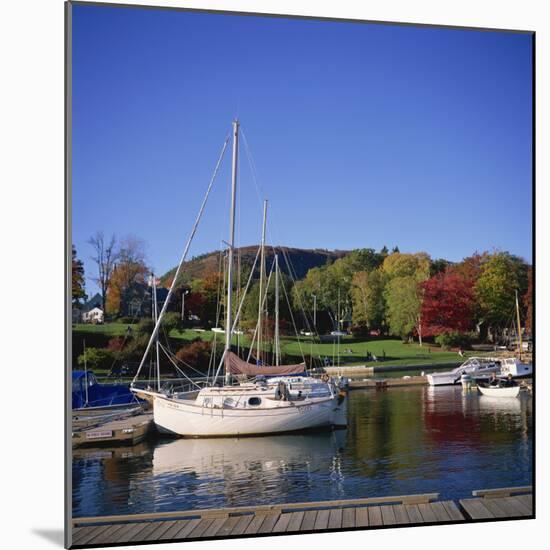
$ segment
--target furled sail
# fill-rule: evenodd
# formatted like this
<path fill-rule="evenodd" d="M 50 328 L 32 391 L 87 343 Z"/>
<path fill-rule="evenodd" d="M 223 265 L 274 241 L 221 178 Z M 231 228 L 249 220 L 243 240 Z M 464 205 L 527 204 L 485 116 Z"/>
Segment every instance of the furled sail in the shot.
<path fill-rule="evenodd" d="M 225 359 L 226 368 L 228 373 L 235 374 L 242 374 L 252 376 L 265 375 L 269 376 L 278 375 L 287 375 L 305 373 L 307 364 L 303 363 L 291 365 L 271 366 L 257 366 L 243 360 L 232 352 L 227 352 Z"/>

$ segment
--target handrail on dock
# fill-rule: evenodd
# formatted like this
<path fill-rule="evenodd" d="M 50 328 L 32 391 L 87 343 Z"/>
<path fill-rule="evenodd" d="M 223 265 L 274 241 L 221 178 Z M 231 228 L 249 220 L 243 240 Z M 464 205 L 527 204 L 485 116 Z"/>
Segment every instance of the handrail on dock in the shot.
<path fill-rule="evenodd" d="M 532 486 L 522 486 L 520 487 L 510 487 L 494 489 L 476 490 L 472 491 L 472 495 L 478 497 L 490 498 L 494 498 L 507 497 L 515 495 L 532 493 Z"/>

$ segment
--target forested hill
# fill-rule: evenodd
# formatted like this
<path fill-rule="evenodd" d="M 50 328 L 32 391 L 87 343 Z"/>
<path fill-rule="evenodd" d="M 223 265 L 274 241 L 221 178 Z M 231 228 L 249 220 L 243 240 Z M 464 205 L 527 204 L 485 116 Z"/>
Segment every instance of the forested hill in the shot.
<path fill-rule="evenodd" d="M 297 279 L 302 279 L 311 268 L 323 266 L 347 255 L 349 251 L 332 251 L 321 249 L 306 249 L 283 247 L 276 247 L 279 258 L 279 265 L 282 272 L 289 274 L 286 258 L 288 258 Z M 182 282 L 187 282 L 204 277 L 206 273 L 218 272 L 220 268 L 220 251 L 215 251 L 194 258 L 183 265 L 183 274 L 180 278 Z M 258 245 L 236 248 L 236 258 L 239 254 L 242 267 L 252 267 L 258 249 Z M 274 259 L 274 252 L 272 247 L 266 246 L 266 265 L 268 271 Z M 175 272 L 175 267 L 160 278 L 163 286 L 169 285 Z"/>

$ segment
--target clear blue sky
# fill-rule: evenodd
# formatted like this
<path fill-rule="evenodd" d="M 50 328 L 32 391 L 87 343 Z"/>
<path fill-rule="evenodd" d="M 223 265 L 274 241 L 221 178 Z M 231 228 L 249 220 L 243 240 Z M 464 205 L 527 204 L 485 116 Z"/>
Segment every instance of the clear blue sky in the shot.
<path fill-rule="evenodd" d="M 177 263 L 232 119 L 238 115 L 251 150 L 262 197 L 270 199 L 270 241 L 275 244 L 309 248 L 347 249 L 398 245 L 401 251 L 422 251 L 456 261 L 477 251 L 500 248 L 531 260 L 531 170 L 532 126 L 531 37 L 522 34 L 242 16 L 78 5 L 73 8 L 73 241 L 90 277 L 94 270 L 87 238 L 97 230 L 119 235 L 134 234 L 146 240 L 149 263 L 161 274 Z M 193 255 L 217 249 L 227 237 L 230 155 L 226 157 L 211 203 L 192 250 Z M 259 242 L 262 209 L 242 142 L 238 239 L 242 245 Z M 87 282 L 88 294 L 96 289 Z"/>

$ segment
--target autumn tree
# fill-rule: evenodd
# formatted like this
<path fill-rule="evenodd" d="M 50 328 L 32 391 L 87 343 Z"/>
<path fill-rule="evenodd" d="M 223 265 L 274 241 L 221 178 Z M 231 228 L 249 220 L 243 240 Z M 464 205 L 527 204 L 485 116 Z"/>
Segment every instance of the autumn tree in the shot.
<path fill-rule="evenodd" d="M 112 314 L 121 313 L 126 314 L 130 314 L 129 305 L 132 301 L 137 300 L 141 303 L 147 288 L 147 282 L 150 270 L 146 264 L 145 247 L 144 241 L 133 236 L 129 236 L 122 240 L 119 247 L 117 255 L 117 262 L 112 272 L 109 282 L 109 287 L 107 297 L 107 311 Z"/>
<path fill-rule="evenodd" d="M 79 304 L 81 300 L 85 300 L 87 297 L 85 290 L 84 266 L 82 261 L 77 258 L 77 252 L 73 243 L 72 248 L 72 304 Z"/>
<path fill-rule="evenodd" d="M 423 298 L 421 311 L 422 329 L 423 334 L 427 336 L 434 336 L 445 333 L 469 331 L 473 326 L 474 322 L 473 316 L 475 307 L 474 282 L 449 269 L 435 275 L 422 284 L 423 292 Z"/>
<path fill-rule="evenodd" d="M 102 308 L 104 312 L 107 310 L 107 294 L 112 274 L 114 269 L 118 254 L 116 246 L 116 238 L 114 234 L 107 241 L 102 231 L 99 231 L 88 240 L 88 244 L 92 246 L 94 253 L 91 259 L 96 263 L 98 270 L 98 276 L 92 279 L 100 288 L 102 300 Z"/>

